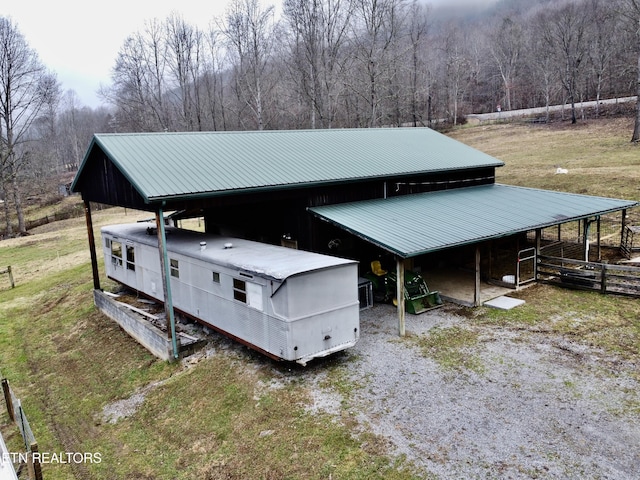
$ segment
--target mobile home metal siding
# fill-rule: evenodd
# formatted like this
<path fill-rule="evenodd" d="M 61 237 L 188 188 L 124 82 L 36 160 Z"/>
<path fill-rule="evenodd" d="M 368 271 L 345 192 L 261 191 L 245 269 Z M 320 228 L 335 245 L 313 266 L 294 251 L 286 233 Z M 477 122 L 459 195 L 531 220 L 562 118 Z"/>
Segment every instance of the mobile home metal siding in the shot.
<path fill-rule="evenodd" d="M 303 362 L 353 345 L 359 337 L 359 306 L 357 290 L 357 262 L 348 260 L 239 239 L 202 234 L 168 227 L 167 232 L 167 245 L 171 274 L 170 278 L 174 305 L 177 309 L 274 357 Z M 163 300 L 162 280 L 156 239 L 151 224 L 131 224 L 102 227 L 106 271 L 109 277 L 159 300 Z M 128 268 L 125 254 L 126 244 L 135 248 L 135 269 Z"/>

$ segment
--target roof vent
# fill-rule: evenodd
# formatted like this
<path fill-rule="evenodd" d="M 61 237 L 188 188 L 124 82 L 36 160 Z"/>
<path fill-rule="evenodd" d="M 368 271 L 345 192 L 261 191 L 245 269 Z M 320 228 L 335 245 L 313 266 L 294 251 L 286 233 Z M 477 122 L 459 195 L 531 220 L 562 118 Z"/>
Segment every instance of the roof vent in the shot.
<path fill-rule="evenodd" d="M 203 251 L 206 249 L 206 243 L 207 242 L 203 241 L 201 242 L 200 243 L 200 250 Z"/>
<path fill-rule="evenodd" d="M 233 248 L 233 244 L 230 242 L 224 244 L 224 249 L 229 249 Z"/>

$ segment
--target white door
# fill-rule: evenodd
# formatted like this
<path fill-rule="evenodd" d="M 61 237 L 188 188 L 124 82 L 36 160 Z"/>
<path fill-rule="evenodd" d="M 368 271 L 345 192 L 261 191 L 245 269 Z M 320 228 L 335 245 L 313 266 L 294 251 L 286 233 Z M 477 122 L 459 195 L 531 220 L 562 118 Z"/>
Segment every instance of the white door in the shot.
<path fill-rule="evenodd" d="M 262 311 L 263 309 L 263 304 L 262 287 L 261 285 L 248 282 L 246 282 L 247 305 L 252 308 Z"/>

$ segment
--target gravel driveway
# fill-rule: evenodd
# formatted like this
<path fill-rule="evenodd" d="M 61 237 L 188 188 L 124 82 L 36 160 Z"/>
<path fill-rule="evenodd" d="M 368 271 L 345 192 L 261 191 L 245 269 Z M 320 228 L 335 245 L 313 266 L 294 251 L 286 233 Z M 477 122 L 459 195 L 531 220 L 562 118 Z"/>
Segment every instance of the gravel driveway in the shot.
<path fill-rule="evenodd" d="M 586 346 L 541 332 L 474 325 L 472 320 L 457 314 L 457 307 L 450 306 L 416 316 L 407 315 L 407 339 L 398 339 L 396 309 L 386 305 L 379 305 L 361 314 L 361 340 L 340 361 L 357 387 L 348 402 L 362 427 L 389 439 L 395 454 L 401 454 L 437 479 L 498 479 L 640 479 L 640 424 L 638 382 L 628 373 L 639 366 L 626 363 Z M 475 330 L 480 339 L 469 353 L 480 359 L 482 370 L 446 369 L 422 354 L 414 339 L 436 327 L 445 328 L 458 325 Z M 341 404 L 335 393 L 314 386 L 315 408 L 329 411 Z M 312 368 L 305 376 L 312 378 L 323 370 Z"/>
<path fill-rule="evenodd" d="M 626 361 L 560 335 L 521 326 L 517 328 L 481 323 L 462 315 L 461 307 L 447 304 L 442 308 L 406 317 L 407 338 L 398 337 L 396 309 L 389 305 L 379 305 L 361 312 L 361 337 L 356 346 L 345 352 L 311 362 L 307 367 L 269 362 L 229 339 L 215 335 L 208 349 L 184 360 L 185 364 L 197 363 L 200 358 L 224 353 L 243 358 L 248 355 L 264 366 L 271 365 L 274 381 L 263 388 L 280 388 L 290 381 L 304 380 L 314 402 L 307 407 L 311 413 L 319 411 L 341 417 L 345 404 L 363 431 L 373 432 L 389 440 L 390 454 L 403 456 L 424 472 L 424 478 L 451 479 L 597 479 L 640 480 L 640 396 L 638 376 L 640 361 Z M 417 340 L 429 336 L 435 326 L 439 331 L 454 327 L 473 331 L 476 341 L 463 351 L 482 368 L 445 368 L 423 353 Z M 145 391 L 105 408 L 105 421 L 113 421 L 131 414 L 144 398 Z M 342 398 L 326 379 L 333 366 L 343 370 L 353 387 L 347 398 Z"/>

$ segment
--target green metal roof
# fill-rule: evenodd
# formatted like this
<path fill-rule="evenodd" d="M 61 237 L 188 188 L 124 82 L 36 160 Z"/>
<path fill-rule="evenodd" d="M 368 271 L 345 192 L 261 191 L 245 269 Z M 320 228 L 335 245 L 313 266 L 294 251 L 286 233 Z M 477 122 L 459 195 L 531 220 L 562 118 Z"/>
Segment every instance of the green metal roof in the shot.
<path fill-rule="evenodd" d="M 639 202 L 503 185 L 493 184 L 434 192 L 309 208 L 314 215 L 404 258 L 518 233 L 612 212 L 636 206 Z"/>
<path fill-rule="evenodd" d="M 100 134 L 94 136 L 71 189 L 75 192 L 84 168 L 96 149 L 101 149 L 109 159 L 124 175 L 147 203 L 178 197 L 189 198 L 215 195 L 245 190 L 282 188 L 289 186 L 308 186 L 392 176 L 402 176 L 451 170 L 502 166 L 503 162 L 428 128 L 390 128 L 382 129 L 302 130 L 276 131 Z"/>

